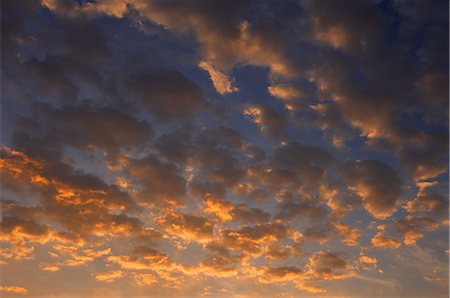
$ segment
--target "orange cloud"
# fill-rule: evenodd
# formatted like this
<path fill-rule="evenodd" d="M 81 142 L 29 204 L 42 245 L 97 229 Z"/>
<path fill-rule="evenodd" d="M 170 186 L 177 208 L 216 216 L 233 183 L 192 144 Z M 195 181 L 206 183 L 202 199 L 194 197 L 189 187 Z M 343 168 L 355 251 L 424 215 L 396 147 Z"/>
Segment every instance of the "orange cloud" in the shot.
<path fill-rule="evenodd" d="M 300 89 L 294 86 L 286 85 L 275 85 L 273 86 L 268 86 L 268 90 L 269 94 L 275 97 L 279 98 L 283 100 L 291 100 L 303 95 L 303 94 Z"/>
<path fill-rule="evenodd" d="M 157 282 L 157 278 L 152 274 L 142 273 L 133 273 L 132 275 L 134 280 L 137 285 L 142 286 L 146 286 L 151 285 Z"/>
<path fill-rule="evenodd" d="M 118 270 L 119 271 L 114 271 L 96 274 L 95 277 L 96 280 L 99 281 L 103 282 L 110 283 L 122 277 L 124 274 L 122 271 Z"/>
<path fill-rule="evenodd" d="M 162 217 L 158 220 L 158 224 L 162 227 L 168 232 L 172 234 L 190 241 L 206 242 L 212 239 L 213 234 L 213 223 L 206 218 L 190 215 L 185 214 L 174 211 L 169 211 Z"/>
<path fill-rule="evenodd" d="M 380 248 L 397 248 L 401 246 L 400 242 L 396 239 L 395 238 L 386 236 L 384 231 L 381 231 L 376 234 L 371 240 L 372 245 L 375 247 Z"/>
<path fill-rule="evenodd" d="M 210 196 L 206 196 L 204 203 L 205 206 L 202 212 L 215 214 L 220 220 L 220 221 L 224 222 L 232 220 L 232 217 L 230 213 L 233 209 L 234 207 L 231 203 L 217 199 L 214 199 L 214 198 Z"/>
<path fill-rule="evenodd" d="M 307 266 L 308 269 L 306 273 L 308 276 L 310 278 L 318 280 L 334 280 L 345 279 L 350 278 L 356 275 L 355 268 L 350 264 L 348 260 L 338 253 L 326 252 L 319 251 L 314 253 L 312 257 L 309 258 L 309 262 Z"/>
<path fill-rule="evenodd" d="M 392 224 L 396 229 L 403 237 L 403 241 L 405 245 L 415 245 L 418 240 L 424 237 L 423 231 L 433 231 L 438 229 L 439 225 L 436 221 L 430 218 L 426 217 L 416 217 L 409 215 L 402 219 L 397 221 Z"/>
<path fill-rule="evenodd" d="M 225 246 L 233 250 L 240 251 L 253 256 L 256 257 L 262 254 L 262 246 L 281 240 L 287 236 L 287 228 L 278 222 L 268 223 L 251 226 L 244 226 L 236 231 L 225 229 L 221 231 L 222 240 Z"/>
<path fill-rule="evenodd" d="M 25 295 L 28 294 L 28 290 L 26 288 L 17 286 L 0 286 L 0 292 L 3 292 L 17 294 Z"/>
<path fill-rule="evenodd" d="M 343 238 L 342 242 L 347 245 L 350 246 L 358 246 L 359 244 L 360 231 L 356 228 L 348 226 L 338 222 L 335 222 L 333 225 L 337 230 L 339 234 L 343 236 Z"/>
<path fill-rule="evenodd" d="M 361 262 L 359 263 L 375 264 L 377 264 L 377 259 L 373 257 L 371 257 L 364 255 L 360 255 L 359 261 Z"/>
<path fill-rule="evenodd" d="M 198 66 L 208 72 L 210 76 L 212 82 L 217 92 L 222 95 L 229 93 L 235 92 L 239 90 L 238 88 L 233 86 L 231 81 L 230 80 L 225 74 L 218 70 L 209 62 L 205 61 L 201 61 Z"/>

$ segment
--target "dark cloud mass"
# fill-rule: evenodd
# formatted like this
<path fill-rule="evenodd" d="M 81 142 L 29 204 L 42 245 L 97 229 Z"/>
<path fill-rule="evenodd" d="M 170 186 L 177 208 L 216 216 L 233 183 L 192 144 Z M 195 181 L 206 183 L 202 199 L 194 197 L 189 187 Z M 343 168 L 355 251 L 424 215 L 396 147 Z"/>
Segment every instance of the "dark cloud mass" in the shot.
<path fill-rule="evenodd" d="M 172 0 L 3 0 L 1 5 L 0 252 L 0 296 L 28 295 L 32 297 L 279 297 L 448 297 L 448 207 L 449 115 L 448 0 L 284 0 L 280 1 Z"/>

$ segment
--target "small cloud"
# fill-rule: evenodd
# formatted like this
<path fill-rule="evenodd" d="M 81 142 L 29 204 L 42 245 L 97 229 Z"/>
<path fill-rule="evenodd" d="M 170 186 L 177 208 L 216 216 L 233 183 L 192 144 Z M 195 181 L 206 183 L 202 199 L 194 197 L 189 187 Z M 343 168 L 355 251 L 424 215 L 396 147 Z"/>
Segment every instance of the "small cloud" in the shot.
<path fill-rule="evenodd" d="M 209 73 L 211 80 L 217 92 L 222 95 L 229 93 L 235 92 L 239 90 L 237 87 L 233 86 L 231 80 L 224 73 L 217 69 L 209 62 L 205 61 L 201 61 L 198 66 Z"/>
<path fill-rule="evenodd" d="M 117 271 L 113 271 L 99 274 L 95 275 L 95 279 L 102 282 L 110 283 L 116 280 L 116 279 L 120 278 L 124 275 L 122 271 L 118 270 Z"/>
<path fill-rule="evenodd" d="M 395 238 L 386 236 L 385 232 L 381 231 L 376 234 L 371 240 L 371 242 L 374 247 L 383 248 L 397 248 L 401 245 L 399 241 Z"/>
<path fill-rule="evenodd" d="M 25 295 L 28 294 L 28 290 L 26 288 L 18 286 L 0 286 L 0 292 L 10 293 L 19 294 Z"/>

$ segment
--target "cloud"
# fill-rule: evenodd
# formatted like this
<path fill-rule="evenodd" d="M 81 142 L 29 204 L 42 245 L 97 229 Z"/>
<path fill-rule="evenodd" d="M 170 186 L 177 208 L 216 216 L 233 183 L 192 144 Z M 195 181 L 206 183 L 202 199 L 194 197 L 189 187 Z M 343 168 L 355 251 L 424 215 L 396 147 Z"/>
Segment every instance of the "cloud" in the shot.
<path fill-rule="evenodd" d="M 3 216 L 1 223 L 1 239 L 4 241 L 11 241 L 21 239 L 27 239 L 33 242 L 42 243 L 48 242 L 51 238 L 51 232 L 48 226 L 41 225 L 33 221 L 16 217 L 10 216 Z"/>
<path fill-rule="evenodd" d="M 405 245 L 416 245 L 417 240 L 424 237 L 423 231 L 433 231 L 437 229 L 439 225 L 436 221 L 430 218 L 424 217 L 416 217 L 409 215 L 402 219 L 397 221 L 393 223 L 394 228 L 403 236 L 403 241 Z"/>
<path fill-rule="evenodd" d="M 359 263 L 373 264 L 377 264 L 377 260 L 376 258 L 364 255 L 360 255 L 359 261 L 361 262 Z"/>
<path fill-rule="evenodd" d="M 229 93 L 235 92 L 239 90 L 237 87 L 232 86 L 232 82 L 230 80 L 225 74 L 218 70 L 210 63 L 206 61 L 202 61 L 199 63 L 199 67 L 206 71 L 207 71 L 214 86 L 217 92 L 222 95 Z"/>
<path fill-rule="evenodd" d="M 271 245 L 270 245 L 265 248 L 265 258 L 271 260 L 286 260 L 291 254 L 291 250 L 292 250 L 290 246 L 284 247 L 275 244 Z"/>
<path fill-rule="evenodd" d="M 246 264 L 244 257 L 240 254 L 232 254 L 228 248 L 218 243 L 213 242 L 209 242 L 204 246 L 208 253 L 204 260 L 203 260 L 198 264 L 194 266 L 185 266 L 185 269 L 188 274 L 197 274 L 201 273 L 207 276 L 218 277 L 230 277 L 238 275 L 240 272 L 240 267 L 244 267 Z"/>
<path fill-rule="evenodd" d="M 302 278 L 305 272 L 301 269 L 296 267 L 285 266 L 283 267 L 267 267 L 263 268 L 263 274 L 258 280 L 263 283 L 268 283 L 281 282 L 297 280 Z"/>
<path fill-rule="evenodd" d="M 232 204 L 228 202 L 215 199 L 209 196 L 207 196 L 204 201 L 205 206 L 203 210 L 206 213 L 210 213 L 215 214 L 216 217 L 221 221 L 228 221 L 232 220 L 232 215 L 231 217 L 230 213 L 233 209 L 233 205 Z"/>
<path fill-rule="evenodd" d="M 448 168 L 448 47 L 448 11 L 444 2 L 350 1 L 351 10 L 340 2 L 286 0 L 282 3 L 238 1 L 127 0 L 123 1 L 7 0 L 2 2 L 2 54 L 3 143 L 9 145 L 1 150 L 2 210 L 0 262 L 34 295 L 37 291 L 20 269 L 41 270 L 43 284 L 50 275 L 55 277 L 50 287 L 40 287 L 39 293 L 64 291 L 71 295 L 91 296 L 89 287 L 72 287 L 65 285 L 67 268 L 84 274 L 86 285 L 104 282 L 135 296 L 149 291 L 158 295 L 194 295 L 211 293 L 248 296 L 275 295 L 349 294 L 348 286 L 362 281 L 382 285 L 392 284 L 386 278 L 401 276 L 409 262 L 385 268 L 386 274 L 376 279 L 359 275 L 358 270 L 375 270 L 394 255 L 396 259 L 425 245 L 436 258 L 445 251 L 445 239 L 432 240 L 448 229 L 448 185 L 444 182 Z M 401 287 L 378 293 L 404 296 L 445 293 L 445 270 L 437 266 L 437 260 L 425 265 L 416 285 L 400 278 Z M 240 91 L 225 102 L 204 96 L 209 83 L 221 96 Z M 368 248 L 356 249 L 370 239 L 371 248 L 397 248 L 376 256 L 366 255 Z M 377 224 L 378 229 L 373 236 L 369 229 Z M 368 216 L 376 219 L 366 228 Z"/>
<path fill-rule="evenodd" d="M 148 286 L 153 284 L 157 282 L 157 278 L 152 274 L 148 274 L 142 273 L 144 274 L 137 273 L 133 273 L 133 278 L 136 284 L 140 286 Z"/>
<path fill-rule="evenodd" d="M 0 286 L 0 292 L 3 292 L 17 294 L 26 295 L 28 294 L 28 290 L 26 288 L 17 286 Z"/>
<path fill-rule="evenodd" d="M 308 269 L 306 274 L 310 276 L 310 278 L 321 280 L 325 280 L 346 279 L 355 276 L 355 270 L 346 258 L 339 253 L 318 251 L 310 258 L 307 267 Z"/>
<path fill-rule="evenodd" d="M 170 270 L 171 262 L 170 264 L 168 260 L 168 256 L 159 252 L 155 250 L 153 250 L 145 253 L 145 254 L 138 257 L 132 256 L 114 255 L 108 256 L 107 260 L 111 263 L 118 264 L 122 268 L 128 270 L 157 270 L 163 268 Z"/>
<path fill-rule="evenodd" d="M 271 216 L 271 214 L 260 209 L 256 208 L 250 208 L 244 204 L 240 204 L 235 206 L 231 212 L 231 214 L 233 218 L 233 220 L 244 223 L 249 224 L 261 223 L 268 222 Z"/>
<path fill-rule="evenodd" d="M 206 218 L 201 217 L 193 215 L 185 214 L 174 211 L 169 211 L 162 217 L 158 220 L 158 224 L 168 232 L 176 236 L 190 241 L 207 242 L 212 239 L 213 233 L 213 228 L 214 224 Z"/>
<path fill-rule="evenodd" d="M 123 272 L 119 270 L 118 271 L 114 271 L 96 274 L 95 277 L 96 280 L 102 282 L 110 283 L 115 281 L 123 276 Z"/>
<path fill-rule="evenodd" d="M 129 161 L 129 164 L 126 170 L 130 177 L 143 187 L 142 191 L 139 195 L 143 202 L 149 202 L 158 205 L 179 205 L 184 203 L 187 198 L 187 193 L 184 179 L 181 175 L 180 171 L 176 165 L 172 163 L 159 160 L 157 156 L 153 155 L 149 155 L 141 159 L 134 159 Z"/>
<path fill-rule="evenodd" d="M 286 237 L 288 232 L 286 227 L 278 222 L 266 223 L 253 226 L 243 226 L 238 230 L 234 231 L 229 229 L 225 229 L 221 231 L 222 240 L 224 245 L 231 250 L 240 251 L 246 254 L 256 257 L 262 254 L 262 247 L 271 243 L 276 242 Z"/>
<path fill-rule="evenodd" d="M 268 89 L 269 94 L 275 97 L 277 97 L 283 100 L 289 100 L 294 99 L 303 95 L 301 90 L 298 88 L 294 86 L 284 85 L 276 85 L 272 86 L 269 86 Z"/>
<path fill-rule="evenodd" d="M 321 244 L 322 245 L 328 241 L 331 237 L 335 236 L 337 232 L 330 223 L 327 222 L 327 223 L 319 225 L 315 225 L 304 230 L 302 233 L 305 238 L 309 240 L 315 241 Z"/>
<path fill-rule="evenodd" d="M 374 247 L 381 248 L 396 248 L 400 247 L 400 243 L 397 239 L 392 237 L 386 236 L 384 231 L 379 231 L 371 240 L 371 242 Z"/>
<path fill-rule="evenodd" d="M 404 209 L 409 213 L 414 213 L 431 214 L 437 218 L 447 218 L 448 216 L 447 209 L 448 211 L 448 200 L 445 196 L 440 193 L 439 188 L 439 183 L 435 181 L 436 182 L 417 182 L 416 184 L 419 189 L 417 193 L 416 198 L 410 201 L 405 204 Z"/>
<path fill-rule="evenodd" d="M 320 221 L 328 217 L 329 211 L 324 206 L 311 201 L 305 201 L 298 203 L 292 202 L 288 202 L 284 203 L 279 207 L 281 211 L 276 215 L 276 218 L 287 220 L 297 218 L 302 218 L 306 217 L 312 221 Z"/>
<path fill-rule="evenodd" d="M 275 193 L 281 190 L 297 190 L 300 186 L 307 194 L 311 190 L 316 191 L 325 180 L 326 172 L 326 167 L 330 165 L 334 160 L 333 156 L 325 150 L 320 148 L 293 142 L 289 143 L 285 143 L 275 149 L 272 156 L 268 160 L 264 168 L 257 168 L 251 169 L 251 177 L 261 182 L 265 183 L 270 190 Z"/>
<path fill-rule="evenodd" d="M 400 200 L 402 182 L 395 172 L 387 165 L 379 161 L 373 160 L 366 160 L 362 161 L 350 162 L 343 166 L 342 172 L 344 180 L 351 188 L 355 192 L 361 197 L 364 207 L 373 217 L 381 219 L 387 218 L 396 212 L 398 204 Z"/>
<path fill-rule="evenodd" d="M 177 71 L 166 71 L 168 72 L 150 73 L 145 73 L 133 74 L 125 80 L 125 85 L 126 91 L 130 95 L 130 99 L 135 101 L 145 107 L 158 121 L 168 121 L 192 116 L 206 107 L 206 103 L 202 91 L 199 86 L 192 82 L 181 73 Z"/>
<path fill-rule="evenodd" d="M 287 122 L 285 116 L 281 113 L 269 107 L 261 105 L 249 105 L 243 110 L 243 115 L 249 118 L 253 122 L 257 124 L 262 132 L 269 135 L 276 136 L 283 135 L 287 127 Z"/>
<path fill-rule="evenodd" d="M 343 238 L 342 242 L 347 245 L 353 247 L 358 246 L 359 244 L 359 239 L 361 234 L 359 230 L 357 228 L 351 227 L 339 222 L 334 222 L 333 224 L 338 233 L 343 236 Z"/>

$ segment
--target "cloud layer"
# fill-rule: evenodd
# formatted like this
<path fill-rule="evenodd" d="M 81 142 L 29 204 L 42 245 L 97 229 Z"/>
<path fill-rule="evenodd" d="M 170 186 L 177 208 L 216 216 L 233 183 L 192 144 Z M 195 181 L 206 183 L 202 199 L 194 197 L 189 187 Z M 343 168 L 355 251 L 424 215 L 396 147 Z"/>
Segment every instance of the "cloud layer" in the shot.
<path fill-rule="evenodd" d="M 444 1 L 292 1 L 185 1 L 135 0 L 93 1 L 50 0 L 12 1 L 1 1 L 2 93 L 0 266 L 4 276 L 0 289 L 1 295 L 138 296 L 259 296 L 376 297 L 448 296 L 448 255 L 448 3 Z M 417 266 L 404 261 L 405 256 L 417 260 Z"/>

